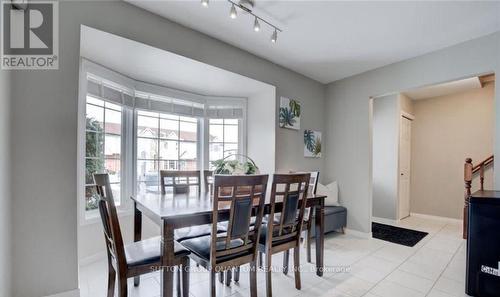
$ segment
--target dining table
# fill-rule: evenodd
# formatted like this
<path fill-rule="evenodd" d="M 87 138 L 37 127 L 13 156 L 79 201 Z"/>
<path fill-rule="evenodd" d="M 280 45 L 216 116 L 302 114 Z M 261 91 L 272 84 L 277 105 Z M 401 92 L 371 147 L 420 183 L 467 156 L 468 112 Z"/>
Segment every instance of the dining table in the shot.
<path fill-rule="evenodd" d="M 213 198 L 211 197 L 210 192 L 200 191 L 189 191 L 191 192 L 178 194 L 170 193 L 163 194 L 157 193 L 144 193 L 135 195 L 131 197 L 134 205 L 134 241 L 140 241 L 142 236 L 142 218 L 143 214 L 161 227 L 161 261 L 162 265 L 161 274 L 161 297 L 169 297 L 173 296 L 173 269 L 171 269 L 174 258 L 174 230 L 182 228 L 203 225 L 212 223 Z M 306 208 L 311 208 L 314 214 L 315 233 L 316 273 L 319 277 L 323 275 L 324 265 L 324 208 L 326 196 L 321 195 L 309 194 L 306 200 Z M 228 206 L 227 208 L 219 207 L 218 220 L 221 221 L 228 220 L 230 211 Z M 266 197 L 264 213 L 269 215 L 270 209 L 270 198 Z M 276 211 L 282 210 L 282 202 L 276 201 L 275 206 Z"/>

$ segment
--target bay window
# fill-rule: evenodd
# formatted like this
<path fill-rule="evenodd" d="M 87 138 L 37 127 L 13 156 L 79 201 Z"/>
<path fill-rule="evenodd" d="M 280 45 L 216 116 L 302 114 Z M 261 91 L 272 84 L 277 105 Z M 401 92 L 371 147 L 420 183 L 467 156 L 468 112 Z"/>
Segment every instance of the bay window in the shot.
<path fill-rule="evenodd" d="M 246 98 L 223 98 L 198 95 L 136 81 L 86 60 L 82 60 L 79 105 L 79 134 L 78 143 L 79 159 L 78 163 L 79 207 L 83 224 L 98 217 L 97 203 L 92 174 L 97 173 L 109 173 L 112 191 L 119 213 L 131 209 L 130 195 L 145 193 L 160 193 L 159 170 L 198 170 L 211 169 L 210 162 L 228 156 L 232 159 L 239 158 L 232 154 L 245 153 L 245 126 Z"/>

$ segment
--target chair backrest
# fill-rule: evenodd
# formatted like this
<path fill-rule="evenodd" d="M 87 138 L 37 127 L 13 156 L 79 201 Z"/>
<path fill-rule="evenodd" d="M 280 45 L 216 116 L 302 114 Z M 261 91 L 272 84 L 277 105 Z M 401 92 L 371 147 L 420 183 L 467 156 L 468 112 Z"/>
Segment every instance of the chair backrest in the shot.
<path fill-rule="evenodd" d="M 172 187 L 175 194 L 176 193 L 184 193 L 189 192 L 192 186 L 197 186 L 199 192 L 201 191 L 200 187 L 201 187 L 200 171 L 180 171 L 160 170 L 160 178 L 161 194 L 166 194 L 166 187 Z"/>
<path fill-rule="evenodd" d="M 209 170 L 204 170 L 204 176 L 205 192 L 209 192 L 211 185 L 213 188 L 213 171 Z"/>
<path fill-rule="evenodd" d="M 107 250 L 108 258 L 109 261 L 115 260 L 118 266 L 119 267 L 126 268 L 126 261 L 123 240 L 113 196 L 109 180 L 109 174 L 94 174 L 94 179 L 96 191 L 99 196 L 98 206 L 102 222 Z"/>
<path fill-rule="evenodd" d="M 312 194 L 316 194 L 319 177 L 320 172 L 318 171 L 314 171 L 310 173 L 311 175 L 310 179 L 308 192 Z"/>
<path fill-rule="evenodd" d="M 256 259 L 259 235 L 263 214 L 265 204 L 268 175 L 245 175 L 239 176 L 219 175 L 215 175 L 214 179 L 213 216 L 211 254 L 211 265 L 213 267 L 220 262 L 222 257 L 226 258 L 232 255 L 240 255 L 244 256 L 251 255 L 253 260 Z M 219 234 L 217 232 L 219 217 L 219 210 L 228 207 L 230 210 L 229 219 L 227 223 L 227 232 Z M 256 218 L 253 228 L 251 228 L 251 221 L 252 217 Z M 234 245 L 235 241 L 239 244 Z"/>
<path fill-rule="evenodd" d="M 301 230 L 304 217 L 304 213 L 310 179 L 310 173 L 300 173 L 298 174 L 274 174 L 271 192 L 270 203 L 271 208 L 268 220 L 267 231 L 266 246 L 270 247 L 277 243 L 287 243 L 293 241 L 299 244 L 300 240 Z M 278 209 L 275 202 L 282 202 L 282 206 Z"/>

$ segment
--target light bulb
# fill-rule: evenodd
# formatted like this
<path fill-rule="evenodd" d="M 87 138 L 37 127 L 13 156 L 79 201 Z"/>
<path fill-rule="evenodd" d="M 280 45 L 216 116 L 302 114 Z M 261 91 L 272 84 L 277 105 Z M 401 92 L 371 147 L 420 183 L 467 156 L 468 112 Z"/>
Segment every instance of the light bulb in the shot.
<path fill-rule="evenodd" d="M 260 24 L 257 18 L 258 17 L 255 17 L 254 26 L 254 30 L 255 32 L 259 32 L 260 30 Z"/>
<path fill-rule="evenodd" d="M 230 18 L 235 19 L 237 16 L 237 12 L 234 4 L 232 4 L 230 11 Z"/>
<path fill-rule="evenodd" d="M 275 29 L 271 37 L 271 42 L 276 43 L 277 39 L 277 30 Z"/>
<path fill-rule="evenodd" d="M 209 5 L 209 0 L 201 0 L 201 4 L 206 7 Z"/>

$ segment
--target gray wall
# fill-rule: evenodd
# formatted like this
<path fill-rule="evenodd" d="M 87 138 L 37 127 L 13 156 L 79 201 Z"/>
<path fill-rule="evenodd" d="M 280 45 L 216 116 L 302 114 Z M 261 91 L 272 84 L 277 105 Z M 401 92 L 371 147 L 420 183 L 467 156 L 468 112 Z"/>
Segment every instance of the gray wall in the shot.
<path fill-rule="evenodd" d="M 387 94 L 422 86 L 468 77 L 493 71 L 500 72 L 500 32 L 493 34 L 448 48 L 371 71 L 335 82 L 328 85 L 326 104 L 326 146 L 325 151 L 326 161 L 324 173 L 324 178 L 328 180 L 337 180 L 340 188 L 340 201 L 348 210 L 348 228 L 363 232 L 371 232 L 372 189 L 371 184 L 371 107 L 369 101 L 369 97 Z M 495 101 L 495 154 L 500 154 L 500 111 L 499 92 L 497 87 Z M 495 179 L 496 188 L 500 187 L 500 174 L 496 174 Z M 500 165 L 500 160 L 495 160 L 496 168 Z"/>
<path fill-rule="evenodd" d="M 13 270 L 13 297 L 44 296 L 78 288 L 77 265 L 77 236 L 76 149 L 79 46 L 80 24 L 86 25 L 160 48 L 265 82 L 277 86 L 276 107 L 280 96 L 287 96 L 300 99 L 303 105 L 302 128 L 324 131 L 324 110 L 325 86 L 319 83 L 219 41 L 166 20 L 122 2 L 60 2 L 60 69 L 56 71 L 19 71 L 14 73 L 12 112 L 12 168 L 15 178 L 12 182 L 13 202 L 13 260 L 16 264 Z M 322 169 L 323 159 L 304 159 L 303 154 L 302 133 L 279 128 L 276 122 L 276 169 L 300 168 L 305 170 Z"/>
<path fill-rule="evenodd" d="M 374 217 L 396 220 L 397 216 L 398 182 L 399 142 L 399 125 L 400 111 L 399 98 L 398 94 L 386 96 L 373 99 L 373 211 L 372 213 Z"/>
<path fill-rule="evenodd" d="M 9 156 L 10 132 L 9 122 L 10 106 L 10 71 L 0 70 L 0 157 L 0 232 L 0 297 L 7 297 L 11 295 L 10 286 L 11 264 L 10 266 L 11 250 L 10 214 L 11 210 L 10 205 L 11 200 L 10 185 L 10 170 L 9 166 L 10 160 Z"/>

